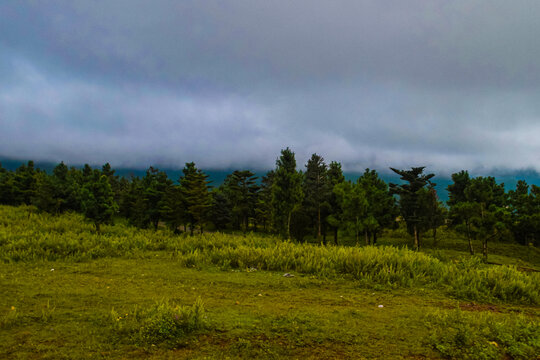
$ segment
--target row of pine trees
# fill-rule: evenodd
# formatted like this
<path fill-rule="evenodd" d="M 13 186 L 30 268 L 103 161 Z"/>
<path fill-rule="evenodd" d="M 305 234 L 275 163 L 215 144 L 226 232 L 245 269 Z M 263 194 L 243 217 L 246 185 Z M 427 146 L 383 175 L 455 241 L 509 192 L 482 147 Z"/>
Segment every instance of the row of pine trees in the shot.
<path fill-rule="evenodd" d="M 313 154 L 302 171 L 298 171 L 294 153 L 286 147 L 276 161 L 276 167 L 259 179 L 250 170 L 238 170 L 231 173 L 219 187 L 212 187 L 207 175 L 192 162 L 186 164 L 179 179 L 172 181 L 164 171 L 150 166 L 143 177 L 120 178 L 107 162 L 101 169 L 94 169 L 87 165 L 80 169 L 59 163 L 50 174 L 35 167 L 32 160 L 12 172 L 0 167 L 0 203 L 11 205 L 32 204 L 42 211 L 57 213 L 69 211 L 80 212 L 94 223 L 98 232 L 101 226 L 120 216 L 128 220 L 132 225 L 143 228 L 152 227 L 156 229 L 162 224 L 177 232 L 204 232 L 206 228 L 221 231 L 262 231 L 301 241 L 311 236 L 322 244 L 339 243 L 338 234 L 349 234 L 359 243 L 374 244 L 383 230 L 397 227 L 402 220 L 413 240 L 414 249 L 421 247 L 421 236 L 430 230 L 435 242 L 437 229 L 443 224 L 447 224 L 468 239 L 470 252 L 474 253 L 472 239 L 482 239 L 484 256 L 487 256 L 487 241 L 501 238 L 514 240 L 523 244 L 536 244 L 540 235 L 540 188 L 534 185 L 530 188 L 524 181 L 519 181 L 515 190 L 505 192 L 504 185 L 497 183 L 493 177 L 470 177 L 466 170 L 452 175 L 453 184 L 448 187 L 449 199 L 446 206 L 438 199 L 432 174 L 424 174 L 424 167 L 401 170 L 391 168 L 402 180 L 402 184 L 388 184 L 380 178 L 375 170 L 368 169 L 354 182 L 345 180 L 340 163 L 334 161 L 327 165 L 321 156 Z"/>

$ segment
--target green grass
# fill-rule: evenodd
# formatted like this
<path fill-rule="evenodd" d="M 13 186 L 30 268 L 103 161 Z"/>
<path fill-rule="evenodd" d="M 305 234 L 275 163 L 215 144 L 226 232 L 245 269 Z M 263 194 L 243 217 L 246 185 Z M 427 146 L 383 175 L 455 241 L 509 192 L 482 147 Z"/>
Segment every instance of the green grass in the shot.
<path fill-rule="evenodd" d="M 100 237 L 76 214 L 54 217 L 33 212 L 31 208 L 0 207 L 0 345 L 0 358 L 20 359 L 137 358 L 367 358 L 375 359 L 442 358 L 501 358 L 529 359 L 540 355 L 538 298 L 539 288 L 538 274 L 520 272 L 514 267 L 486 265 L 474 258 L 450 255 L 443 249 L 437 257 L 396 247 L 343 247 L 288 243 L 272 237 L 209 234 L 195 237 L 174 236 L 168 232 L 139 230 L 122 225 L 105 226 Z M 284 272 L 292 273 L 295 277 L 283 277 Z"/>

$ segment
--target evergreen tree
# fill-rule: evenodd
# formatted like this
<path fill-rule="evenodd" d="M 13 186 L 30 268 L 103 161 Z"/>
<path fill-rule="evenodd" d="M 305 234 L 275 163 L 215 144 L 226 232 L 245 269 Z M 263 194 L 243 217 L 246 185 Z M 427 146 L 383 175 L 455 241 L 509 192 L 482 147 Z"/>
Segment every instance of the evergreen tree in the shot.
<path fill-rule="evenodd" d="M 31 205 L 32 200 L 35 196 L 36 188 L 36 179 L 35 175 L 36 171 L 34 167 L 34 161 L 28 161 L 27 165 L 23 164 L 15 171 L 13 182 L 13 189 L 14 205 L 23 204 Z"/>
<path fill-rule="evenodd" d="M 359 241 L 360 232 L 364 230 L 365 226 L 363 220 L 366 218 L 368 206 L 366 195 L 362 187 L 357 183 L 353 183 L 350 181 L 345 181 L 336 185 L 333 190 L 335 194 L 343 212 L 341 224 L 344 229 L 348 232 L 353 232 L 357 246 Z"/>
<path fill-rule="evenodd" d="M 447 211 L 443 204 L 439 200 L 433 183 L 426 188 L 424 188 L 419 191 L 419 201 L 420 205 L 419 209 L 420 213 L 420 225 L 423 231 L 431 230 L 433 238 L 434 245 L 437 245 L 437 229 L 444 224 Z"/>
<path fill-rule="evenodd" d="M 423 174 L 424 167 L 414 167 L 409 170 L 398 170 L 393 168 L 389 168 L 400 176 L 400 179 L 407 182 L 406 184 L 397 185 L 390 183 L 390 193 L 399 195 L 399 205 L 401 214 L 407 225 L 409 233 L 414 236 L 414 246 L 415 250 L 418 250 L 420 246 L 421 214 L 422 209 L 420 199 L 420 192 L 425 186 L 431 184 L 430 180 L 435 174 Z"/>
<path fill-rule="evenodd" d="M 176 185 L 170 185 L 167 189 L 163 198 L 160 209 L 162 218 L 171 230 L 178 233 L 178 227 L 185 224 L 186 218 L 186 210 L 184 207 L 184 201 L 182 192 L 180 186 Z"/>
<path fill-rule="evenodd" d="M 220 190 L 217 190 L 212 192 L 213 203 L 211 211 L 211 215 L 212 221 L 215 226 L 217 230 L 225 230 L 232 220 L 232 206 L 227 196 Z"/>
<path fill-rule="evenodd" d="M 232 207 L 232 214 L 233 222 L 236 226 L 236 228 L 240 228 L 242 223 L 245 232 L 248 231 L 250 218 L 254 218 L 256 214 L 255 210 L 257 203 L 257 194 L 260 187 L 256 183 L 257 178 L 251 171 L 247 170 L 242 171 L 236 170 L 226 178 L 224 183 L 221 187 L 222 191 L 227 197 Z"/>
<path fill-rule="evenodd" d="M 258 193 L 257 200 L 256 212 L 257 222 L 263 226 L 263 230 L 267 232 L 267 226 L 271 223 L 272 217 L 272 186 L 274 175 L 275 174 L 274 170 L 270 170 L 266 175 L 262 177 L 260 189 Z"/>
<path fill-rule="evenodd" d="M 330 209 L 330 193 L 332 189 L 329 183 L 327 173 L 327 166 L 324 162 L 323 158 L 317 154 L 313 154 L 306 164 L 306 171 L 304 174 L 303 190 L 304 196 L 303 206 L 309 218 L 314 220 L 313 223 L 316 236 L 318 242 L 321 243 L 322 226 L 325 216 Z"/>
<path fill-rule="evenodd" d="M 163 201 L 168 188 L 172 185 L 172 181 L 169 180 L 166 173 L 158 169 L 151 166 L 147 171 L 145 176 L 142 180 L 143 191 L 145 212 L 145 222 L 148 222 L 153 225 L 154 229 L 157 229 L 161 217 Z"/>
<path fill-rule="evenodd" d="M 506 228 L 505 224 L 509 222 L 510 211 L 506 208 L 507 198 L 504 188 L 504 184 L 497 184 L 494 177 L 478 177 L 473 179 L 464 191 L 468 202 L 475 204 L 471 222 L 482 242 L 483 250 L 483 257 L 487 262 L 488 250 L 488 241 L 503 234 Z"/>
<path fill-rule="evenodd" d="M 530 243 L 535 244 L 540 234 L 540 202 L 539 193 L 540 187 L 533 185 L 529 193 L 529 185 L 524 181 L 519 179 L 515 190 L 509 191 L 509 202 L 511 213 L 511 221 L 509 225 L 516 240 L 521 244 L 525 245 Z"/>
<path fill-rule="evenodd" d="M 341 167 L 340 163 L 333 161 L 330 164 L 327 173 L 329 187 L 333 190 L 330 192 L 329 203 L 330 207 L 328 216 L 326 218 L 326 222 L 332 227 L 334 235 L 334 241 L 335 245 L 338 245 L 338 232 L 341 225 L 343 211 L 339 202 L 336 194 L 334 190 L 335 186 L 344 182 L 345 180 Z"/>
<path fill-rule="evenodd" d="M 383 229 L 391 226 L 395 221 L 395 219 L 398 214 L 398 210 L 396 206 L 394 197 L 390 194 L 388 186 L 378 175 L 375 170 L 366 169 L 364 173 L 358 180 L 358 184 L 364 192 L 367 203 L 366 213 L 363 222 L 364 233 L 367 245 L 370 243 L 375 244 L 377 239 L 377 234 Z"/>
<path fill-rule="evenodd" d="M 102 174 L 106 176 L 110 184 L 114 194 L 115 200 L 116 201 L 118 202 L 120 198 L 121 188 L 120 177 L 117 175 L 115 175 L 115 171 L 107 161 L 102 167 Z"/>
<path fill-rule="evenodd" d="M 212 197 L 209 191 L 210 188 L 207 174 L 196 168 L 195 163 L 187 163 L 183 170 L 184 176 L 180 178 L 181 189 L 188 217 L 190 221 L 190 231 L 192 236 L 194 232 L 195 226 L 199 226 L 201 234 L 203 233 L 203 227 L 208 217 L 210 209 L 212 205 Z"/>
<path fill-rule="evenodd" d="M 12 173 L 4 168 L 0 165 L 0 204 L 10 205 L 14 205 L 16 203 L 15 199 L 14 190 L 14 178 Z"/>
<path fill-rule="evenodd" d="M 79 211 L 80 207 L 78 196 L 80 186 L 75 178 L 77 171 L 76 169 L 69 170 L 67 166 L 62 162 L 53 169 L 51 180 L 53 187 L 53 196 L 56 202 L 54 212 L 60 213 L 68 210 Z"/>
<path fill-rule="evenodd" d="M 55 188 L 51 177 L 44 172 L 40 172 L 36 174 L 36 192 L 32 202 L 39 210 L 51 213 L 57 212 L 57 206 L 58 208 L 57 200 L 54 195 L 55 193 Z"/>
<path fill-rule="evenodd" d="M 447 203 L 450 208 L 449 215 L 452 227 L 457 231 L 466 235 L 468 241 L 469 251 L 471 255 L 474 255 L 474 250 L 472 240 L 475 236 L 475 229 L 473 229 L 471 219 L 473 218 L 476 211 L 476 204 L 468 201 L 465 191 L 469 185 L 471 180 L 467 171 L 463 170 L 461 172 L 452 174 L 453 184 L 449 185 L 447 188 L 449 196 Z"/>
<path fill-rule="evenodd" d="M 106 176 L 95 173 L 91 181 L 87 181 L 81 190 L 81 206 L 84 216 L 94 222 L 97 233 L 100 233 L 101 225 L 110 222 L 117 209 L 117 205 L 114 201 L 113 194 L 111 187 Z"/>
<path fill-rule="evenodd" d="M 285 238 L 290 239 L 291 229 L 291 222 L 293 211 L 297 209 L 301 203 L 303 198 L 302 187 L 302 174 L 296 170 L 296 162 L 294 153 L 288 148 L 281 151 L 281 155 L 276 161 L 276 166 L 272 186 L 272 216 L 273 226 L 276 232 Z"/>

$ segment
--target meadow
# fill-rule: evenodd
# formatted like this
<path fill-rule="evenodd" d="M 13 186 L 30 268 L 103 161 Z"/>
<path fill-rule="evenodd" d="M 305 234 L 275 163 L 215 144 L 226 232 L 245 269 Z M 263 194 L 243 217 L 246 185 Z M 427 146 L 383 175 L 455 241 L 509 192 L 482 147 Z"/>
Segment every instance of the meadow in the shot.
<path fill-rule="evenodd" d="M 176 235 L 165 229 L 141 230 L 117 220 L 117 225 L 103 226 L 100 234 L 78 214 L 51 215 L 37 212 L 33 207 L 0 206 L 0 358 L 26 359 L 129 358 L 390 358 L 537 359 L 540 354 L 540 251 L 534 247 L 501 242 L 490 244 L 490 265 L 468 255 L 466 242 L 443 228 L 436 245 L 427 236 L 421 252 L 409 251 L 410 238 L 401 230 L 386 232 L 376 246 L 356 246 L 346 237 L 342 246 L 287 242 L 272 236 L 211 233 L 196 236 Z"/>

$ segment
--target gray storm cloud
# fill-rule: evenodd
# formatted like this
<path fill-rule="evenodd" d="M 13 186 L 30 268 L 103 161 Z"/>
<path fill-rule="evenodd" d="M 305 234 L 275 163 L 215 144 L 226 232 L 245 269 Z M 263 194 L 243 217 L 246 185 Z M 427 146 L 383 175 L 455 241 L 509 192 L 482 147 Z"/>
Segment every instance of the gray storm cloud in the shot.
<path fill-rule="evenodd" d="M 535 38 L 540 31 L 540 4 L 527 1 L 407 1 L 274 1 L 130 1 L 89 1 L 3 2 L 0 9 L 0 156 L 57 161 L 103 163 L 143 167 L 153 163 L 181 167 L 183 162 L 192 160 L 207 168 L 250 167 L 260 169 L 272 167 L 280 149 L 290 145 L 302 163 L 315 151 L 329 160 L 340 160 L 349 171 L 372 167 L 427 165 L 436 170 L 447 172 L 467 168 L 540 169 L 540 65 L 540 42 Z"/>

